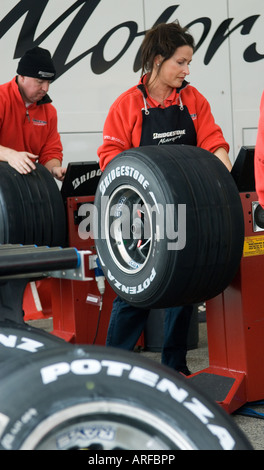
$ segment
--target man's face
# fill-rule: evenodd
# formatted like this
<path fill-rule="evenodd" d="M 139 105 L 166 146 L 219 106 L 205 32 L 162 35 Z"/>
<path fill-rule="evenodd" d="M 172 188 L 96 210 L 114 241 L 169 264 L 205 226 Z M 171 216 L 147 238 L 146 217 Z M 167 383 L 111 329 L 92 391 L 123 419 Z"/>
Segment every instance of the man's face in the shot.
<path fill-rule="evenodd" d="M 19 86 L 20 92 L 24 101 L 29 103 L 33 103 L 38 101 L 42 99 L 47 93 L 49 89 L 50 82 L 49 80 L 45 80 L 19 75 Z"/>

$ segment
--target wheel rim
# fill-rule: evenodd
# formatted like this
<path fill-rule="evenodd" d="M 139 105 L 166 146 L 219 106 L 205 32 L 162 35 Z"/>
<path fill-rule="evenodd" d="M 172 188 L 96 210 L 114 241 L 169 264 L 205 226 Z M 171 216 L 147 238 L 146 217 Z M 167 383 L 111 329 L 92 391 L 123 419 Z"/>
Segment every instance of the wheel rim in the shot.
<path fill-rule="evenodd" d="M 151 209 L 142 196 L 132 186 L 124 185 L 118 188 L 110 197 L 106 209 L 105 229 L 106 239 L 109 251 L 116 265 L 124 272 L 128 274 L 133 274 L 138 272 L 146 265 L 152 246 L 152 224 Z"/>
<path fill-rule="evenodd" d="M 167 422 L 152 414 L 133 405 L 104 401 L 86 403 L 67 408 L 53 415 L 39 424 L 26 439 L 20 449 L 25 450 L 79 450 L 83 449 L 92 450 L 167 450 L 171 449 L 186 450 L 193 450 L 197 448 L 182 431 L 170 426 Z"/>

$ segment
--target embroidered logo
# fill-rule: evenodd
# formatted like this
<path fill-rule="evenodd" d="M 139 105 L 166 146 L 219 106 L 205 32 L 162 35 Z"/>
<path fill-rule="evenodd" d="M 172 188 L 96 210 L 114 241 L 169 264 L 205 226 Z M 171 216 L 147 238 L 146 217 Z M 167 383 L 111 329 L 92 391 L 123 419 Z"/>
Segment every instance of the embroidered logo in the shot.
<path fill-rule="evenodd" d="M 38 76 L 41 78 L 47 79 L 51 79 L 53 78 L 55 74 L 53 72 L 49 72 L 43 71 L 39 70 L 41 71 L 38 71 Z"/>
<path fill-rule="evenodd" d="M 39 126 L 43 126 L 47 125 L 47 121 L 39 120 L 33 118 L 32 121 L 34 125 Z"/>

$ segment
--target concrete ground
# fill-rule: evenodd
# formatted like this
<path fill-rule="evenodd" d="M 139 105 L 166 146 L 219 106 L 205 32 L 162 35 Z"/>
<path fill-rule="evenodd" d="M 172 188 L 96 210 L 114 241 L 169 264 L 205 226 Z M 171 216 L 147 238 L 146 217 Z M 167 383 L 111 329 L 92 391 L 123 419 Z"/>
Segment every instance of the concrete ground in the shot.
<path fill-rule="evenodd" d="M 255 417 L 244 416 L 236 413 L 231 415 L 230 415 L 233 420 L 244 433 L 253 446 L 254 450 L 264 450 L 264 415 L 262 419 Z M 189 350 L 187 356 L 187 361 L 189 369 L 193 373 L 200 371 L 209 366 L 207 340 L 207 326 L 205 321 L 203 321 L 198 323 L 199 334 L 198 347 L 194 349 Z M 47 331 L 52 331 L 52 319 L 48 320 L 41 320 L 29 322 L 35 326 L 43 329 Z M 141 351 L 138 353 L 153 360 L 160 362 L 161 355 L 160 352 L 145 351 Z M 264 405 L 259 405 L 253 410 L 264 414 Z"/>
<path fill-rule="evenodd" d="M 264 450 L 264 415 L 262 419 L 254 417 L 243 416 L 235 413 L 231 415 L 231 419 L 233 419 L 238 426 L 245 434 L 255 450 Z M 193 374 L 209 366 L 207 342 L 207 333 L 206 322 L 203 322 L 199 324 L 199 339 L 198 348 L 188 351 L 187 358 L 188 367 Z M 160 361 L 160 353 L 147 351 L 140 353 L 145 356 L 156 361 Z M 253 408 L 254 410 L 264 414 L 264 405 L 259 405 Z"/>

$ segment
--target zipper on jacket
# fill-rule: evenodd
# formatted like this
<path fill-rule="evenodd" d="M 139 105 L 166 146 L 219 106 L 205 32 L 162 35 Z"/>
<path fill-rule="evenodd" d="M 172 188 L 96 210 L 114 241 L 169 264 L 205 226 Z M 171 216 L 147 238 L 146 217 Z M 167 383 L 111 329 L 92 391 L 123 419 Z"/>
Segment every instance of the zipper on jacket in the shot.
<path fill-rule="evenodd" d="M 26 116 L 29 122 L 30 122 L 30 118 L 29 113 L 27 107 L 26 110 Z"/>

